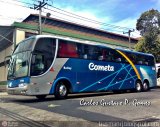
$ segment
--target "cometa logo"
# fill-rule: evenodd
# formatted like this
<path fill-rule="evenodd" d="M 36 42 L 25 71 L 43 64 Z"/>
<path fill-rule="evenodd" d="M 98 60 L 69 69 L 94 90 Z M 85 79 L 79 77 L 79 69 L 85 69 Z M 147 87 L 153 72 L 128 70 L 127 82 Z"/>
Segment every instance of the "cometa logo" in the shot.
<path fill-rule="evenodd" d="M 88 68 L 89 66 L 89 70 L 94 71 L 92 70 L 99 71 L 114 71 L 114 66 L 107 65 L 107 66 L 100 65 L 96 65 L 93 63 L 89 63 Z"/>

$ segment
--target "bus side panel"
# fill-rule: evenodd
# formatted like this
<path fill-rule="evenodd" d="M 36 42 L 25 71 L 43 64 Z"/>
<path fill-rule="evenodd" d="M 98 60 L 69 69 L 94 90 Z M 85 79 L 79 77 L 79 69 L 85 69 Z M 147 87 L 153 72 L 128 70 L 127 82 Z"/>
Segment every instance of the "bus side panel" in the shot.
<path fill-rule="evenodd" d="M 142 83 L 146 78 L 149 82 L 149 87 L 155 87 L 157 85 L 156 76 L 156 72 L 154 68 L 155 67 L 149 66 L 137 65 L 137 67 L 140 73 L 142 79 Z"/>
<path fill-rule="evenodd" d="M 137 78 L 137 77 L 133 69 L 130 64 L 114 63 L 110 62 L 96 61 L 92 60 L 88 60 L 76 59 L 70 58 L 64 65 L 57 76 L 56 79 L 61 79 L 59 78 L 63 77 L 69 80 L 72 86 L 72 92 L 88 92 L 97 91 L 110 90 L 127 89 L 131 89 L 135 87 L 134 85 Z M 101 70 L 90 68 L 89 67 L 90 63 L 94 64 L 96 66 L 95 67 L 100 65 L 101 66 L 109 66 L 113 67 L 113 70 Z"/>
<path fill-rule="evenodd" d="M 97 80 L 96 85 L 92 84 L 90 89 L 92 89 L 94 91 L 98 91 L 115 90 L 128 89 L 132 89 L 134 88 L 134 84 L 135 80 L 137 77 L 133 69 L 130 64 L 115 63 L 109 62 L 98 61 L 97 64 L 104 65 L 109 65 L 114 67 L 114 71 L 97 71 Z"/>
<path fill-rule="evenodd" d="M 53 94 L 53 92 L 51 92 L 52 86 L 53 83 L 57 76 L 57 75 L 61 69 L 64 64 L 65 64 L 68 59 L 69 58 L 65 58 L 61 59 L 56 59 L 56 60 L 51 70 L 44 75 L 35 77 L 31 77 L 31 83 L 33 83 L 29 85 L 30 87 L 30 94 L 32 95 L 49 94 Z"/>
<path fill-rule="evenodd" d="M 56 78 L 57 79 L 61 79 L 62 77 L 66 79 L 68 79 L 71 84 L 72 88 L 72 92 L 81 92 L 79 91 L 81 87 L 84 87 L 88 85 L 90 81 L 95 82 L 96 80 L 96 72 L 93 72 L 91 74 L 88 70 L 88 61 L 91 61 L 89 60 L 84 60 L 80 59 L 70 58 L 64 65 L 58 74 Z"/>
<path fill-rule="evenodd" d="M 72 92 L 90 92 L 95 91 L 114 90 L 118 90 L 131 89 L 135 88 L 135 81 L 138 79 L 136 74 L 134 70 L 130 64 L 118 63 L 107 62 L 92 60 L 86 60 L 70 58 L 64 65 L 59 72 L 56 78 L 57 79 L 63 77 L 69 80 L 72 86 Z M 152 67 L 139 65 L 135 65 L 141 78 L 143 83 L 143 79 L 148 79 L 149 83 L 150 83 L 150 87 L 154 87 L 156 84 L 155 80 L 156 76 L 155 74 L 155 70 L 152 70 Z M 97 70 L 92 68 L 92 71 L 89 67 L 90 62 L 91 63 L 92 63 L 96 66 L 100 65 L 101 66 L 109 66 L 107 65 L 114 67 L 114 70 L 110 71 Z"/>

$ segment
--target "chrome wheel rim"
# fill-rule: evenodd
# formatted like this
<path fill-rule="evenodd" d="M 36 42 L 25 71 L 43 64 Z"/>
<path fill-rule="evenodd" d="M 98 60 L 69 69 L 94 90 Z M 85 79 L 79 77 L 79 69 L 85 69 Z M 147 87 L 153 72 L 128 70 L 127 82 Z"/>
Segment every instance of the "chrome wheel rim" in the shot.
<path fill-rule="evenodd" d="M 147 83 L 144 83 L 143 86 L 144 90 L 147 90 L 148 88 L 148 87 Z"/>
<path fill-rule="evenodd" d="M 59 92 L 60 96 L 65 96 L 67 92 L 67 89 L 65 85 L 61 84 L 59 88 Z"/>
<path fill-rule="evenodd" d="M 141 91 L 141 84 L 139 83 L 137 83 L 137 91 Z"/>

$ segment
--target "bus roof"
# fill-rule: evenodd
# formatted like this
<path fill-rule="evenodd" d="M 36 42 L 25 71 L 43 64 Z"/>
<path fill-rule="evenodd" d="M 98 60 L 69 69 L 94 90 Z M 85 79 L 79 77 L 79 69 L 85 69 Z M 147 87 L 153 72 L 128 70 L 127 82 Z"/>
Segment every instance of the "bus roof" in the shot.
<path fill-rule="evenodd" d="M 140 52 L 128 49 L 117 48 L 113 48 L 114 49 L 119 50 L 125 52 L 137 54 L 148 56 L 153 56 L 154 57 L 152 54 Z M 103 47 L 106 48 L 104 47 L 111 48 L 113 47 L 111 47 L 104 45 L 96 45 L 100 47 Z"/>
<path fill-rule="evenodd" d="M 68 37 L 63 37 L 55 35 L 34 35 L 26 39 L 35 38 L 35 39 L 39 38 L 48 37 L 53 38 L 62 39 L 70 41 L 74 41 L 78 43 L 89 44 L 101 47 L 114 49 L 113 48 L 113 47 L 114 46 L 110 46 L 104 43 L 100 43 L 96 42 L 87 41 L 76 39 L 75 39 Z M 137 54 L 149 56 L 155 57 L 151 54 L 140 52 L 135 51 L 127 49 L 118 48 L 114 48 L 115 49 L 125 52 Z"/>
<path fill-rule="evenodd" d="M 137 54 L 149 56 L 154 56 L 152 54 L 140 52 L 132 50 L 127 49 L 115 48 L 117 49 L 125 52 Z"/>

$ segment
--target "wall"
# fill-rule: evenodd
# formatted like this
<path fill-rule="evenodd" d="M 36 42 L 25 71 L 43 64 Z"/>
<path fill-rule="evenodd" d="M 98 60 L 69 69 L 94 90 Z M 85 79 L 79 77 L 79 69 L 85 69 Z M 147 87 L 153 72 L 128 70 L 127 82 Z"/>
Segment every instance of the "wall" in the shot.
<path fill-rule="evenodd" d="M 8 68 L 7 66 L 4 66 L 5 57 L 11 55 L 14 49 L 14 44 L 5 49 L 0 52 L 0 64 L 1 62 L 0 71 L 0 83 L 2 81 L 6 81 L 7 80 L 7 76 Z M 13 38 L 15 38 L 13 42 L 15 42 L 17 44 L 24 39 L 25 39 L 25 31 L 24 30 L 16 29 L 15 33 Z"/>
<path fill-rule="evenodd" d="M 6 64 L 6 66 L 4 66 L 5 62 L 3 61 L 5 61 L 5 57 L 11 55 L 11 54 L 13 51 L 13 45 L 9 46 L 9 47 L 5 49 L 0 52 L 0 64 L 1 62 L 0 71 L 0 81 L 5 81 L 7 78 L 7 72 L 8 68 Z"/>
<path fill-rule="evenodd" d="M 25 39 L 25 31 L 18 29 L 16 31 L 16 36 L 15 41 L 16 39 L 16 44 L 17 44 L 21 41 Z"/>

